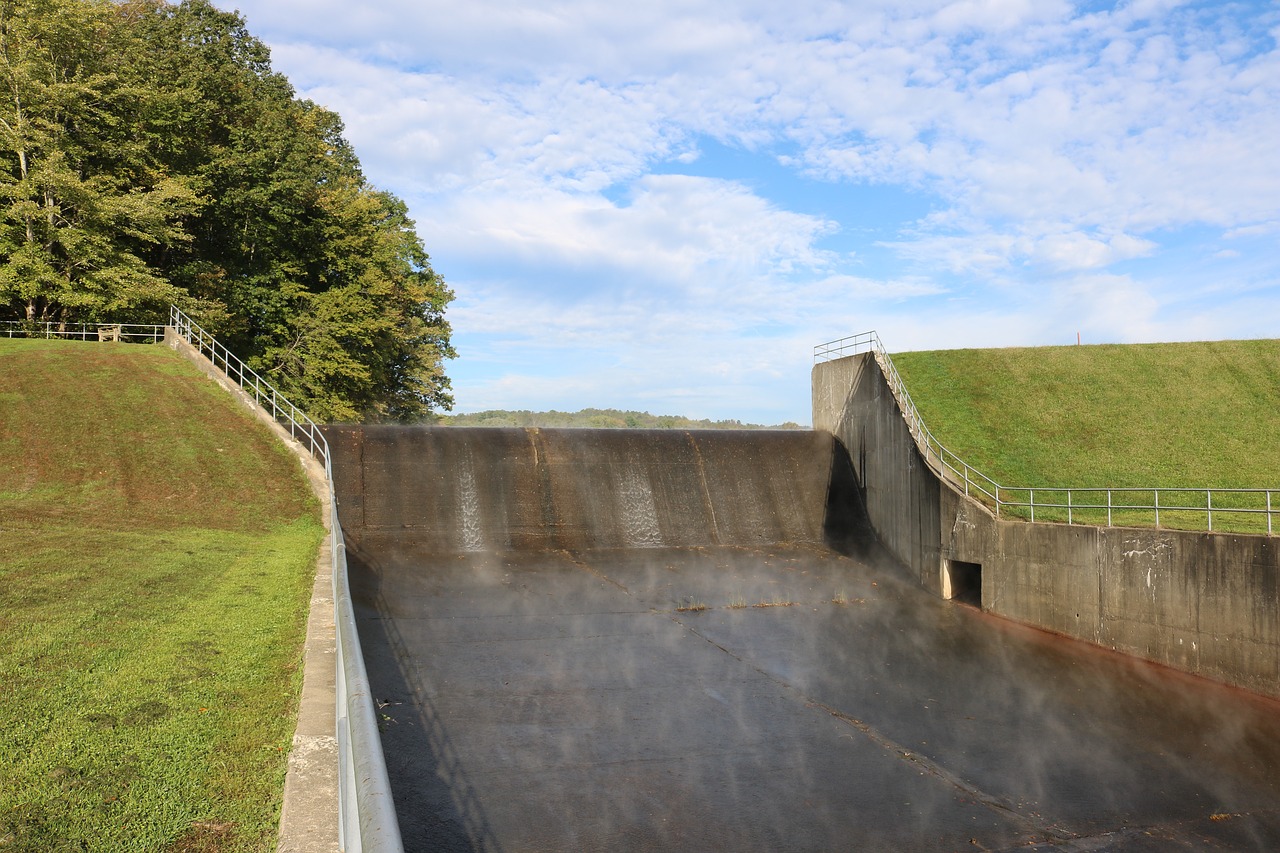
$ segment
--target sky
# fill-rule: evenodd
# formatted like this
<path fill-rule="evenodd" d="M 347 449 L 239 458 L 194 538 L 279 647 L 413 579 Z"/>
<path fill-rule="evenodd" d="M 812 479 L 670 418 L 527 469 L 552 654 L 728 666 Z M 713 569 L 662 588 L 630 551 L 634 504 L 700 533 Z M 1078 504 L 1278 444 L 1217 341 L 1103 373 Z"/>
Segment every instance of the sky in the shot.
<path fill-rule="evenodd" d="M 809 376 L 816 344 L 875 329 L 890 352 L 959 348 L 1266 338 L 1280 336 L 1280 9 L 1276 2 L 1059 2 L 1055 0 L 868 0 L 864 2 L 660 0 L 452 0 L 215 0 L 241 13 L 300 95 L 339 113 L 371 183 L 406 200 L 434 267 L 456 295 L 447 312 L 458 357 L 447 364 L 458 410 L 610 408 L 768 424 L 810 422 Z"/>

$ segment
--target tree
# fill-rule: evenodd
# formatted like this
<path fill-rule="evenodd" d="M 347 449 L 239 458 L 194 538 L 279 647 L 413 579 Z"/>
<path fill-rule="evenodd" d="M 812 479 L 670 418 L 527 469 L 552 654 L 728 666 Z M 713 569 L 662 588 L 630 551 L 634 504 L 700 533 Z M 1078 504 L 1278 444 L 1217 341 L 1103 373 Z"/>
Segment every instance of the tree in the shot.
<path fill-rule="evenodd" d="M 184 180 L 164 170 L 148 147 L 144 127 L 153 109 L 153 93 L 132 76 L 130 63 L 119 61 L 136 50 L 112 4 L 74 0 L 0 0 L 0 65 L 3 69 L 4 95 L 0 107 L 0 259 L 0 300 L 31 321 L 111 320 L 142 308 L 159 309 L 182 294 L 147 264 L 139 253 L 186 239 L 180 220 L 197 209 L 200 200 Z"/>
<path fill-rule="evenodd" d="M 432 267 L 402 201 L 367 184 L 337 114 L 295 96 L 286 79 L 271 71 L 268 50 L 249 34 L 239 15 L 219 11 L 204 0 L 188 0 L 177 6 L 162 6 L 144 23 L 158 79 L 169 81 L 174 126 L 182 127 L 182 141 L 167 143 L 165 161 L 189 177 L 210 200 L 189 223 L 190 244 L 164 247 L 157 261 L 192 296 L 206 300 L 202 320 L 286 392 L 324 420 L 419 420 L 453 404 L 441 363 L 454 355 L 443 311 L 452 296 Z"/>
<path fill-rule="evenodd" d="M 175 301 L 302 406 L 324 419 L 421 420 L 452 404 L 442 362 L 454 355 L 443 310 L 452 296 L 432 267 L 402 201 L 367 184 L 337 114 L 297 97 L 286 79 L 271 70 L 269 50 L 249 33 L 241 17 L 198 0 L 173 5 L 157 0 L 0 0 L 0 60 L 4 69 L 0 136 L 0 314 L 35 320 L 150 320 Z"/>
<path fill-rule="evenodd" d="M 441 368 L 442 359 L 453 355 L 442 311 L 450 295 L 431 268 L 402 201 L 389 194 L 377 191 L 354 179 L 345 179 L 326 187 L 320 203 L 326 210 L 313 288 L 294 294 L 300 310 L 285 313 L 271 345 L 257 358 L 261 367 L 318 402 L 320 416 L 333 420 L 365 419 L 411 421 L 420 419 L 425 411 L 451 405 Z"/>

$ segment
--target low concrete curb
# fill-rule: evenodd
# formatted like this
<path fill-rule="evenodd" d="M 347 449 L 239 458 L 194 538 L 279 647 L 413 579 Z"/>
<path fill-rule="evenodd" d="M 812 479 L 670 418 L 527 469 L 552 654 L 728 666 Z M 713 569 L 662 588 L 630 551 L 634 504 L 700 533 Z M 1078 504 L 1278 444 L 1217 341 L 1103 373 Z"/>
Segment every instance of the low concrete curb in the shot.
<path fill-rule="evenodd" d="M 332 578 L 333 571 L 331 537 L 326 536 L 318 554 L 304 652 L 304 676 L 297 725 L 290 754 L 285 785 L 278 844 L 279 853 L 327 852 L 339 850 L 338 803 L 338 752 L 335 715 L 335 635 Z M 326 531 L 329 527 L 330 512 L 328 489 L 318 465 L 298 447 L 309 480 L 321 503 Z"/>

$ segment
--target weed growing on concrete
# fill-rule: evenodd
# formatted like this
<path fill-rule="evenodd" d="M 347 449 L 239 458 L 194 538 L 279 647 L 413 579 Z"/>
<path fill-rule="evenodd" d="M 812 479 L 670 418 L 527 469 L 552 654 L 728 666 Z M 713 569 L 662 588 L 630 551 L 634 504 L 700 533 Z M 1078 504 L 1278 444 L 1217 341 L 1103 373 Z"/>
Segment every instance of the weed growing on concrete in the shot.
<path fill-rule="evenodd" d="M 709 609 L 708 605 L 703 602 L 690 599 L 686 599 L 685 602 L 676 608 L 676 612 L 702 612 Z"/>

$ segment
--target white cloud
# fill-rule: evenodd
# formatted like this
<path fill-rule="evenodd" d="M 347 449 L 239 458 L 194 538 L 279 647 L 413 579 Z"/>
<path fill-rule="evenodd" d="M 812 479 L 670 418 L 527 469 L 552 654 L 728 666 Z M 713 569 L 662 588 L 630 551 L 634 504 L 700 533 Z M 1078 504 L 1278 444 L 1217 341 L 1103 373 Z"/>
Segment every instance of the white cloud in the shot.
<path fill-rule="evenodd" d="M 1058 293 L 1054 307 L 1058 316 L 1068 321 L 1074 321 L 1077 330 L 1084 330 L 1089 338 L 1096 341 L 1135 342 L 1150 341 L 1158 337 L 1157 315 L 1161 303 L 1146 287 L 1124 276 L 1102 274 L 1082 276 L 1070 281 Z"/>
<path fill-rule="evenodd" d="M 360 119 L 359 143 L 382 156 L 383 140 L 396 140 L 385 156 L 433 186 L 438 181 L 540 179 L 589 192 L 641 174 L 649 164 L 687 154 L 687 140 L 700 133 L 760 145 L 789 138 L 803 145 L 803 162 L 819 174 L 870 181 L 908 181 L 939 193 L 946 202 L 979 217 L 1026 215 L 1107 231 L 1148 230 L 1204 220 L 1232 228 L 1275 212 L 1280 170 L 1264 153 L 1280 122 L 1257 111 L 1280 93 L 1280 68 L 1273 53 L 1228 62 L 1203 45 L 1204 32 L 1178 18 L 1150 20 L 1157 10 L 1134 7 L 1074 21 L 1063 4 L 966 0 L 919 13 L 883 15 L 880 30 L 862 31 L 853 17 L 805 19 L 846 35 L 819 40 L 771 18 L 724 17 L 722 9 L 696 6 L 677 13 L 660 5 L 562 4 L 545 11 L 477 3 L 441 16 L 429 5 L 403 11 L 394 30 L 406 41 L 391 69 L 361 43 L 327 32 L 328 53 L 307 46 L 277 47 L 277 58 L 304 79 L 306 92 Z M 1009 44 L 1008 30 L 1033 34 L 1040 53 L 1026 57 Z M 474 70 L 454 52 L 465 52 L 503 68 Z M 376 11 L 333 13 L 345 22 Z"/>
<path fill-rule="evenodd" d="M 1150 254 L 1156 247 L 1155 243 L 1123 234 L 1102 238 L 1075 231 L 1066 233 L 1046 235 L 1037 240 L 1029 253 L 1032 261 L 1045 264 L 1053 270 L 1077 270 L 1102 268 L 1118 262 Z"/>
<path fill-rule="evenodd" d="M 1271 220 L 1273 221 L 1262 222 L 1252 225 L 1238 228 L 1234 228 L 1226 232 L 1224 236 L 1229 239 L 1264 236 L 1276 233 L 1280 233 L 1280 220 Z"/>
<path fill-rule="evenodd" d="M 452 315 L 465 358 L 491 363 L 518 352 L 574 353 L 575 365 L 543 365 L 561 386 L 643 395 L 678 386 L 710 400 L 716 380 L 734 386 L 789 370 L 778 363 L 822 339 L 882 324 L 911 346 L 1067 342 L 1077 330 L 1116 341 L 1257 327 L 1280 272 L 1266 241 L 1280 222 L 1280 50 L 1280 11 L 1274 5 L 1140 1 L 1090 11 L 1062 0 L 876 0 L 862 3 L 669 0 L 621 5 L 603 0 L 348 3 L 250 0 L 238 4 L 303 94 L 339 111 L 372 180 L 406 198 L 438 266 L 460 294 Z M 1186 307 L 1203 286 L 1159 264 L 1181 233 L 1199 228 L 1233 242 L 1215 258 L 1252 282 L 1248 297 L 1235 293 L 1208 311 Z M 912 213 L 885 211 L 883 227 L 849 226 L 832 187 L 856 200 L 866 187 L 900 187 L 923 203 Z M 774 160 L 784 176 L 717 173 L 702 144 L 707 138 Z M 509 384 L 468 379 L 457 363 L 459 396 L 514 394 L 536 370 L 512 370 Z M 620 379 L 616 347 L 643 354 Z M 591 362 L 613 366 L 580 383 L 568 381 Z"/>
<path fill-rule="evenodd" d="M 592 271 L 627 280 L 642 278 L 685 291 L 720 290 L 720 284 L 730 279 L 739 286 L 747 280 L 829 268 L 836 260 L 831 253 L 816 249 L 815 241 L 834 227 L 830 221 L 779 209 L 735 182 L 678 175 L 649 175 L 634 182 L 626 204 L 619 205 L 601 196 L 540 188 L 523 194 L 475 193 L 450 199 L 447 205 L 418 221 L 440 244 L 460 253 L 486 253 L 490 260 L 509 258 Z"/>

